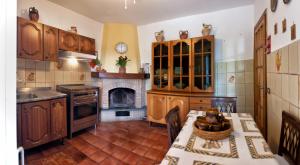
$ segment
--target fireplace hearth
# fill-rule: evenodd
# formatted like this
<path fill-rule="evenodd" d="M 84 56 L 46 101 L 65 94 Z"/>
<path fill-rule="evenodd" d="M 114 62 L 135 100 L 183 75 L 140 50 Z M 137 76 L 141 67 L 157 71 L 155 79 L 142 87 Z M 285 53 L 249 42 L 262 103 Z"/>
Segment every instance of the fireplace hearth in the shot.
<path fill-rule="evenodd" d="M 133 89 L 127 88 L 114 88 L 109 91 L 109 107 L 110 109 L 115 108 L 135 108 L 135 91 Z"/>

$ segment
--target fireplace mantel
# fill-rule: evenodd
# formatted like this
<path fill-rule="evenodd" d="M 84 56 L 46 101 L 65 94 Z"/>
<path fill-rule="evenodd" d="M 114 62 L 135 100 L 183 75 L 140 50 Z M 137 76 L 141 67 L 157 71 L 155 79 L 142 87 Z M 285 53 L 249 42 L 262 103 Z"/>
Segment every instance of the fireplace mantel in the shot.
<path fill-rule="evenodd" d="M 103 73 L 97 72 L 93 72 L 91 73 L 92 77 L 92 78 L 109 79 L 147 79 L 149 78 L 149 74 L 139 73 Z"/>

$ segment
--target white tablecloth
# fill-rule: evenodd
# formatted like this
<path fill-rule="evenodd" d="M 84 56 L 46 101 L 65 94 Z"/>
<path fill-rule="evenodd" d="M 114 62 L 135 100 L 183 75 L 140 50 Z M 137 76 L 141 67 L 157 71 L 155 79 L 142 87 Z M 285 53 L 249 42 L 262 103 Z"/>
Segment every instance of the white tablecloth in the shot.
<path fill-rule="evenodd" d="M 203 115 L 203 112 L 199 111 L 192 111 L 188 114 L 188 118 L 180 133 L 166 155 L 161 164 L 164 165 L 216 165 L 220 164 L 229 165 L 276 165 L 278 164 L 263 137 L 259 131 L 253 119 L 250 114 L 240 113 L 232 113 L 230 114 L 224 113 L 224 116 L 231 121 L 234 131 L 229 138 L 215 142 L 206 141 L 198 136 L 193 134 L 193 123 L 197 117 Z M 206 147 L 208 143 L 210 147 Z"/>

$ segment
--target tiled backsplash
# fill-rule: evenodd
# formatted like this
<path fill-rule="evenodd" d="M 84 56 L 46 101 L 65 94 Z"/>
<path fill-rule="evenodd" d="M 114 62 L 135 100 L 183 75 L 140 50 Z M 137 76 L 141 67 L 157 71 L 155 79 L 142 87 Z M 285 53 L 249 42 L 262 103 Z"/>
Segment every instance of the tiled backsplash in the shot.
<path fill-rule="evenodd" d="M 18 69 L 17 70 L 17 88 L 26 87 L 52 87 L 54 90 L 56 85 L 65 84 L 78 84 L 82 83 L 89 84 L 92 82 L 90 68 L 87 62 L 80 62 L 76 64 L 72 64 L 67 61 L 56 62 L 40 61 L 27 60 L 23 59 L 18 59 L 17 64 Z"/>
<path fill-rule="evenodd" d="M 293 43 L 273 52 L 267 56 L 267 85 L 271 92 L 267 97 L 268 121 L 268 142 L 272 150 L 276 153 L 278 147 L 280 136 L 281 123 L 282 115 L 282 111 L 286 111 L 289 112 L 295 116 L 300 119 L 299 107 L 300 107 L 299 95 L 300 71 L 300 40 Z"/>
<path fill-rule="evenodd" d="M 253 78 L 254 80 L 253 71 L 253 60 L 242 60 L 240 61 L 220 62 L 216 62 L 215 71 L 216 72 L 215 79 L 216 89 L 216 94 L 222 96 L 237 96 L 237 111 L 240 112 L 245 112 L 253 114 L 254 105 Z"/>

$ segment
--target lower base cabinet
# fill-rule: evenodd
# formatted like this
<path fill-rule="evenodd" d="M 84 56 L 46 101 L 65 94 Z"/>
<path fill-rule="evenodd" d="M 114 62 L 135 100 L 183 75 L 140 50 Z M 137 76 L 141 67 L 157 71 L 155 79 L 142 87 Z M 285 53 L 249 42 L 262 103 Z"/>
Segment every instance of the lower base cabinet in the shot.
<path fill-rule="evenodd" d="M 67 136 L 67 130 L 66 107 L 66 98 L 57 99 L 46 101 L 42 101 L 20 104 L 18 104 L 18 110 L 17 114 L 18 118 L 18 146 L 22 146 L 26 149 L 32 148 L 55 140 L 62 139 Z"/>
<path fill-rule="evenodd" d="M 186 116 L 189 110 L 189 101 L 188 97 L 183 97 L 171 96 L 152 94 L 148 94 L 147 97 L 148 107 L 147 105 L 148 121 L 149 121 L 162 124 L 166 124 L 165 117 L 168 112 L 168 111 L 177 106 L 180 108 L 180 119 L 182 123 L 184 123 L 186 119 Z"/>
<path fill-rule="evenodd" d="M 183 93 L 182 95 L 167 93 L 147 92 L 147 118 L 149 122 L 159 123 L 162 124 L 166 124 L 165 117 L 168 112 L 173 108 L 178 106 L 180 110 L 179 115 L 180 115 L 181 125 L 185 123 L 187 115 L 190 110 L 204 111 L 210 108 L 215 107 L 219 109 L 221 108 L 225 108 L 229 107 L 230 102 L 230 106 L 233 110 L 233 113 L 236 108 L 236 97 L 232 97 L 208 96 L 207 94 L 202 96 L 198 94 L 194 95 L 187 94 Z M 224 105 L 222 106 L 220 108 L 220 105 Z"/>

